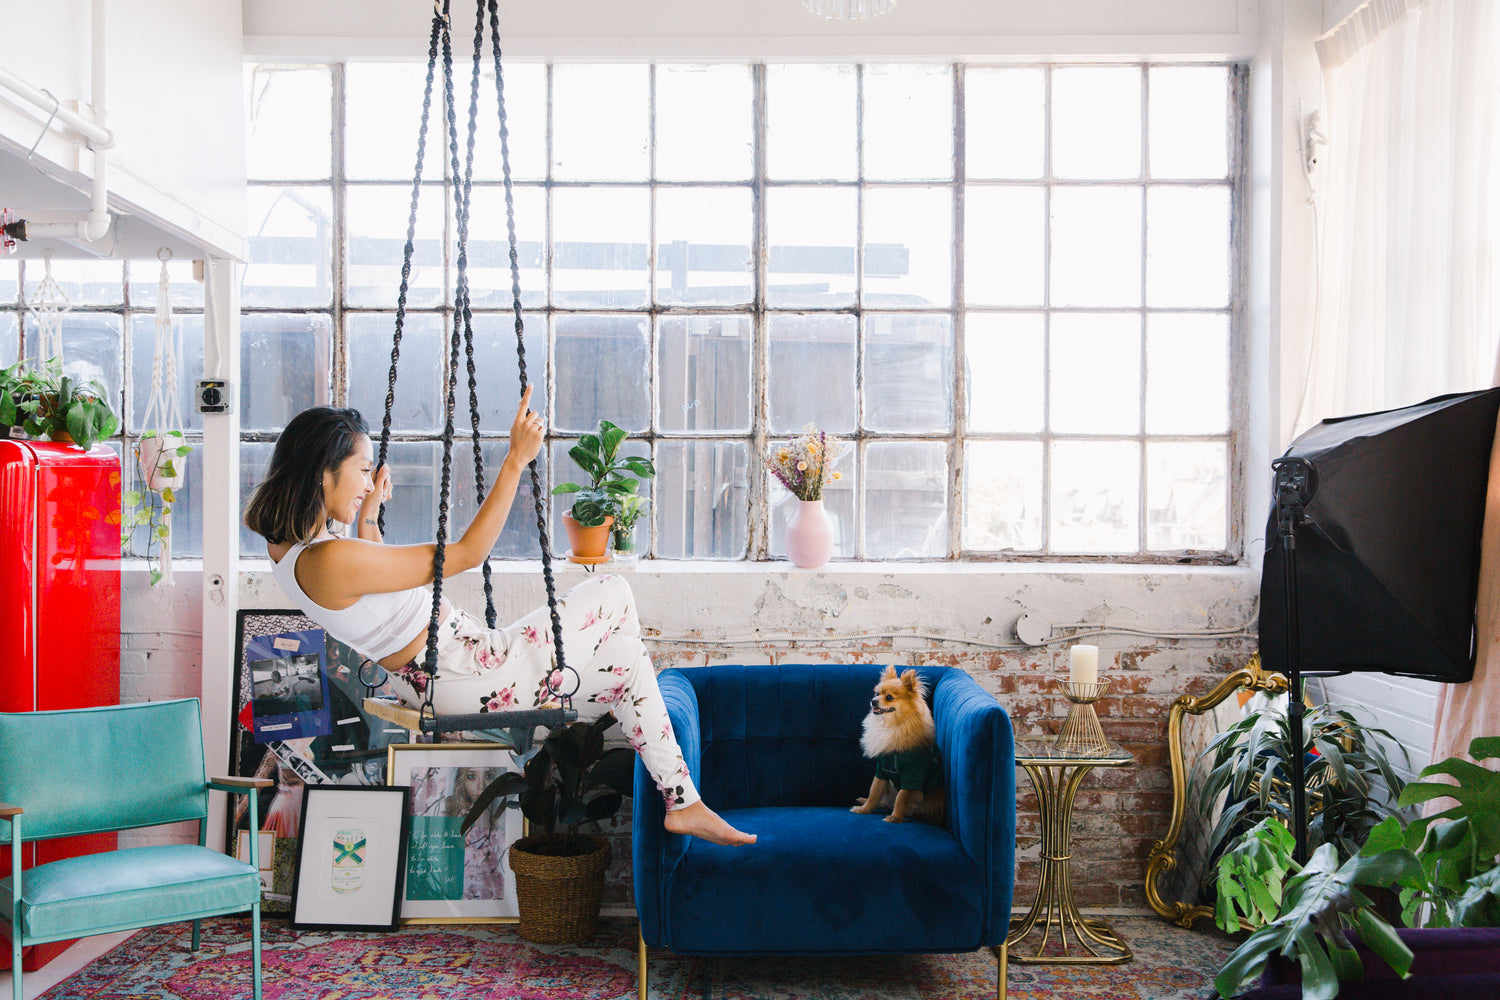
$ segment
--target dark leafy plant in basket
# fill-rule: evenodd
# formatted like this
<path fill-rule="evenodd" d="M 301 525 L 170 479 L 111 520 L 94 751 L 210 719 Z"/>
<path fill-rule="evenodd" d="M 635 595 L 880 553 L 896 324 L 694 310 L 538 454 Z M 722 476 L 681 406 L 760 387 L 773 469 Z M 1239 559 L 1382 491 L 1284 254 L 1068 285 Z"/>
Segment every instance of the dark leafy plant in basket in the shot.
<path fill-rule="evenodd" d="M 1220 860 L 1220 878 L 1240 888 L 1221 892 L 1232 918 L 1234 906 L 1271 915 L 1231 956 L 1214 982 L 1222 997 L 1230 997 L 1260 973 L 1276 952 L 1299 963 L 1303 1000 L 1333 1000 L 1341 983 L 1363 977 L 1363 962 L 1344 934 L 1346 929 L 1358 930 L 1360 942 L 1402 977 L 1409 971 L 1414 956 L 1362 889 L 1399 891 L 1403 922 L 1409 927 L 1500 927 L 1500 774 L 1457 756 L 1431 765 L 1403 789 L 1398 805 L 1405 807 L 1448 796 L 1458 803 L 1443 812 L 1404 823 L 1399 813 L 1381 820 L 1358 853 L 1340 865 L 1333 844 L 1323 844 L 1299 871 L 1291 857 L 1291 836 L 1277 818 L 1268 818 L 1252 832 L 1258 845 L 1239 844 Z M 1475 760 L 1500 759 L 1500 736 L 1473 739 L 1468 754 Z M 1440 775 L 1451 777 L 1456 783 L 1420 780 Z M 1269 885 L 1291 872 L 1284 885 Z M 1257 881 L 1265 889 L 1249 889 Z"/>
<path fill-rule="evenodd" d="M 1308 710 L 1304 718 L 1304 753 L 1315 751 L 1316 755 L 1305 758 L 1309 849 L 1332 843 L 1341 859 L 1354 856 L 1378 823 L 1395 813 L 1404 782 L 1393 768 L 1378 737 L 1399 745 L 1386 730 L 1364 725 L 1350 712 L 1324 704 Z M 1291 803 L 1288 762 L 1292 754 L 1290 727 L 1284 712 L 1264 711 L 1235 723 L 1212 740 L 1203 753 L 1210 770 L 1198 794 L 1201 813 L 1209 816 L 1220 795 L 1228 793 L 1224 809 L 1209 838 L 1210 858 L 1215 859 L 1267 817 L 1277 817 L 1285 828 L 1290 828 Z"/>
<path fill-rule="evenodd" d="M 520 808 L 535 833 L 550 835 L 534 852 L 566 857 L 586 853 L 596 846 L 580 829 L 609 819 L 616 814 L 633 787 L 634 751 L 627 747 L 605 747 L 605 733 L 616 721 L 611 713 L 591 722 L 577 721 L 553 728 L 523 765 L 523 772 L 503 774 L 481 793 L 460 827 L 465 833 L 498 797 L 518 795 Z"/>

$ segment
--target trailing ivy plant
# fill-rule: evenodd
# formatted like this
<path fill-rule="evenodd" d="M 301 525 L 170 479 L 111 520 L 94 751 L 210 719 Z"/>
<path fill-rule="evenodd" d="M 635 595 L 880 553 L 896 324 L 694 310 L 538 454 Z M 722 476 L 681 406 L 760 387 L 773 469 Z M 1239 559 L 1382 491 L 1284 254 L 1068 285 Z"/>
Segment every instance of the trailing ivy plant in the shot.
<path fill-rule="evenodd" d="M 96 443 L 110 437 L 118 426 L 118 419 L 107 402 L 107 392 L 97 380 L 81 382 L 63 373 L 59 359 L 52 358 L 38 366 L 28 367 L 22 361 L 0 371 L 0 424 L 20 426 L 32 437 L 48 436 L 54 440 L 71 438 L 71 442 L 87 452 Z"/>
<path fill-rule="evenodd" d="M 193 450 L 179 431 L 167 432 L 160 435 L 155 431 L 145 431 L 135 449 L 141 489 L 126 491 L 122 496 L 121 551 L 128 552 L 135 528 L 146 527 L 146 544 L 145 553 L 152 586 L 161 581 L 163 575 L 156 557 L 170 533 L 170 516 L 176 500 L 175 490 L 181 481 L 185 461 Z"/>

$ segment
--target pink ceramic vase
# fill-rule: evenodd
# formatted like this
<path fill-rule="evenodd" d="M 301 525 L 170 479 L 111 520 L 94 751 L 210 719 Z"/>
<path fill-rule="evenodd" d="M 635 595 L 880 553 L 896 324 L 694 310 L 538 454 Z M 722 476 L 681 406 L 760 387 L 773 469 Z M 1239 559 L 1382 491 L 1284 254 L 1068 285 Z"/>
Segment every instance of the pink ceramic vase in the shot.
<path fill-rule="evenodd" d="M 822 499 L 809 501 L 799 500 L 797 509 L 787 524 L 785 538 L 787 554 L 792 563 L 801 568 L 813 569 L 821 567 L 827 563 L 833 551 L 834 529 L 832 521 L 824 508 L 824 503 Z"/>

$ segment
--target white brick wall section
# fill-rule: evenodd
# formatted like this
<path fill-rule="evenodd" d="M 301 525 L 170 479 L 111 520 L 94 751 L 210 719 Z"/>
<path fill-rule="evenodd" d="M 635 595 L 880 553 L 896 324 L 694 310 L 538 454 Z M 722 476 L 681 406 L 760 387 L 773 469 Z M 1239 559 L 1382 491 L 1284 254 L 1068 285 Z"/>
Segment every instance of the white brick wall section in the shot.
<path fill-rule="evenodd" d="M 1404 762 L 1400 751 L 1388 746 L 1387 751 L 1394 766 L 1409 779 L 1421 771 L 1430 761 L 1437 696 L 1439 684 L 1433 681 L 1374 673 L 1316 679 L 1311 682 L 1310 689 L 1315 700 L 1328 700 L 1350 709 L 1366 724 L 1388 730 L 1408 755 Z"/>

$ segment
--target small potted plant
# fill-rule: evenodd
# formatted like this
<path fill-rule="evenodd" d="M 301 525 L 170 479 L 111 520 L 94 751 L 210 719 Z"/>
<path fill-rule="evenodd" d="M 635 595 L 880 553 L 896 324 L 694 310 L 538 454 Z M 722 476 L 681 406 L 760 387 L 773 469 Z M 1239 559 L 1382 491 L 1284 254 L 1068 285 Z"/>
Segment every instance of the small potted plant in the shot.
<path fill-rule="evenodd" d="M 19 424 L 32 437 L 45 436 L 54 441 L 73 444 L 87 452 L 98 442 L 111 436 L 118 426 L 118 420 L 106 400 L 107 392 L 97 379 L 82 383 L 63 373 L 60 361 L 54 357 L 39 367 L 25 368 L 19 363 L 6 369 L 0 377 L 0 424 L 11 426 Z"/>
<path fill-rule="evenodd" d="M 511 772 L 500 776 L 476 800 L 460 828 L 465 833 L 499 797 L 516 795 L 531 832 L 510 847 L 509 864 L 515 874 L 521 936 L 536 943 L 565 943 L 584 940 L 594 935 L 600 908 L 604 875 L 610 859 L 609 842 L 582 830 L 613 818 L 633 788 L 634 752 L 627 746 L 605 746 L 605 732 L 617 721 L 608 713 L 591 722 L 577 721 L 553 728 L 518 774 Z"/>
<path fill-rule="evenodd" d="M 601 562 L 608 558 L 609 540 L 620 498 L 638 492 L 639 477 L 649 478 L 655 475 L 654 464 L 646 457 L 620 455 L 620 449 L 628 436 L 626 431 L 607 420 L 601 420 L 597 433 L 583 435 L 569 451 L 570 458 L 590 477 L 587 484 L 568 482 L 555 486 L 551 495 L 574 495 L 572 506 L 563 518 L 570 545 L 569 560 L 582 563 Z"/>
<path fill-rule="evenodd" d="M 612 530 L 612 547 L 617 556 L 634 557 L 636 553 L 634 528 L 639 518 L 649 510 L 650 500 L 635 493 L 627 493 L 616 496 L 614 503 L 614 520 Z"/>

